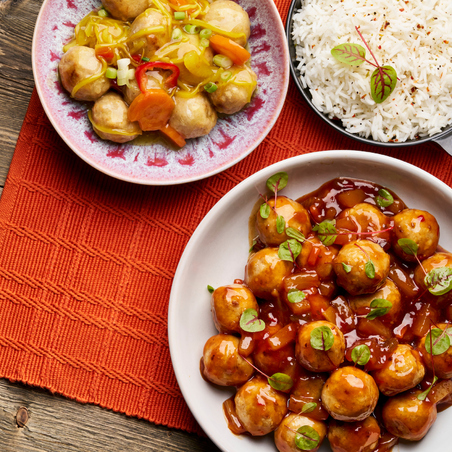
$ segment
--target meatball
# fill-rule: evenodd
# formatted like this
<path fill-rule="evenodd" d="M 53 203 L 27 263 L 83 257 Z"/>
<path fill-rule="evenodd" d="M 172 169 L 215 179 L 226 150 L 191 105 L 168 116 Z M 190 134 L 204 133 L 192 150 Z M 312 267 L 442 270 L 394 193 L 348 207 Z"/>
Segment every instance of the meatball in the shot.
<path fill-rule="evenodd" d="M 434 254 L 437 248 L 439 240 L 439 226 L 434 216 L 427 212 L 422 210 L 412 209 L 406 209 L 394 216 L 393 220 L 394 224 L 392 245 L 395 253 L 401 258 L 406 261 L 415 262 L 416 258 L 414 255 L 405 253 L 397 241 L 404 238 L 413 240 L 418 246 L 417 255 L 420 260 L 424 260 Z"/>
<path fill-rule="evenodd" d="M 131 39 L 135 35 L 137 35 L 136 39 L 132 39 L 135 46 L 138 47 L 143 46 L 144 50 L 143 56 L 149 58 L 153 56 L 155 52 L 167 42 L 167 37 L 169 32 L 168 27 L 168 21 L 161 12 L 153 8 L 149 8 L 143 12 L 143 13 L 136 17 L 131 26 Z M 157 27 L 163 27 L 163 30 L 141 36 L 139 36 L 139 32 L 154 28 Z"/>
<path fill-rule="evenodd" d="M 237 417 L 245 429 L 253 436 L 262 436 L 267 434 L 276 429 L 287 413 L 287 397 L 282 393 L 272 388 L 264 377 L 257 376 L 240 387 L 234 398 Z"/>
<path fill-rule="evenodd" d="M 393 305 L 388 312 L 382 316 L 379 317 L 380 320 L 391 325 L 395 324 L 399 319 L 402 307 L 401 295 L 396 285 L 390 280 L 386 279 L 384 283 L 379 290 L 371 294 L 367 294 L 349 297 L 349 304 L 354 313 L 358 315 L 365 315 L 369 313 L 371 309 L 370 306 L 372 301 L 376 299 L 385 299 Z"/>
<path fill-rule="evenodd" d="M 100 138 L 120 143 L 124 143 L 132 140 L 142 133 L 139 125 L 135 122 L 131 122 L 128 118 L 128 107 L 120 95 L 114 92 L 110 92 L 105 94 L 99 99 L 95 103 L 92 109 L 93 128 Z"/>
<path fill-rule="evenodd" d="M 391 434 L 404 439 L 412 441 L 417 441 L 423 438 L 435 421 L 437 416 L 436 404 L 426 400 L 420 401 L 417 396 L 422 392 L 419 390 L 412 390 L 388 399 L 382 409 L 382 417 L 384 425 Z"/>
<path fill-rule="evenodd" d="M 452 290 L 442 295 L 435 295 L 426 290 L 427 288 L 425 281 L 425 274 L 436 268 L 445 267 L 452 268 L 452 254 L 445 252 L 439 252 L 426 259 L 422 262 L 422 266 L 417 266 L 414 273 L 414 279 L 416 283 L 422 291 L 426 292 L 422 294 L 422 298 L 432 303 L 436 307 L 440 307 L 440 308 L 449 306 L 452 302 Z"/>
<path fill-rule="evenodd" d="M 356 422 L 346 422 L 333 420 L 329 423 L 328 438 L 331 448 L 333 452 L 372 452 L 377 447 L 381 433 L 380 427 L 374 417 L 370 416 L 364 420 Z"/>
<path fill-rule="evenodd" d="M 270 300 L 277 296 L 282 287 L 284 277 L 288 276 L 292 272 L 293 266 L 292 262 L 281 260 L 278 255 L 278 248 L 265 248 L 253 254 L 249 258 L 245 270 L 245 282 L 256 297 Z"/>
<path fill-rule="evenodd" d="M 227 83 L 220 84 L 217 90 L 209 94 L 210 99 L 218 112 L 228 114 L 233 114 L 241 110 L 246 104 L 250 102 L 257 84 L 257 76 L 251 69 L 246 66 L 241 67 L 234 67 L 228 70 L 233 74 Z"/>
<path fill-rule="evenodd" d="M 428 333 L 420 339 L 418 345 L 418 349 L 423 359 L 424 363 L 429 370 L 434 372 L 437 377 L 443 379 L 447 379 L 452 378 L 452 347 L 450 347 L 445 351 L 438 355 L 433 355 L 426 350 L 425 343 L 428 335 L 430 339 L 429 333 Z M 449 337 L 450 337 L 452 330 L 451 324 L 441 323 L 432 328 L 433 329 L 438 328 L 442 330 L 448 329 Z M 435 340 L 433 335 L 432 342 L 434 343 Z"/>
<path fill-rule="evenodd" d="M 245 286 L 241 284 L 234 284 L 226 286 L 219 287 L 212 293 L 211 302 L 212 313 L 215 325 L 219 332 L 228 333 L 241 333 L 240 322 L 241 316 L 246 309 L 253 309 L 259 312 L 259 307 L 253 293 Z"/>
<path fill-rule="evenodd" d="M 102 0 L 102 3 L 105 9 L 116 19 L 124 21 L 128 21 L 135 18 L 140 14 L 144 12 L 149 6 L 149 0 Z"/>
<path fill-rule="evenodd" d="M 372 205 L 367 203 L 359 203 L 353 207 L 346 209 L 338 216 L 336 225 L 338 229 L 344 228 L 356 232 L 373 232 L 386 230 L 390 225 L 390 221 L 379 209 Z M 388 231 L 377 234 L 368 236 L 369 240 L 379 244 L 381 247 L 385 248 L 389 245 L 390 237 L 390 232 Z M 341 244 L 347 243 L 356 239 L 356 235 L 344 235 L 337 238 L 336 243 Z"/>
<path fill-rule="evenodd" d="M 202 372 L 205 378 L 215 384 L 222 386 L 235 386 L 243 384 L 250 379 L 254 372 L 253 367 L 240 356 L 238 351 L 239 343 L 239 339 L 235 336 L 223 334 L 219 334 L 210 338 L 206 343 L 204 347 L 202 362 Z M 246 358 L 251 362 L 251 358 Z"/>
<path fill-rule="evenodd" d="M 390 259 L 388 254 L 377 244 L 367 240 L 357 240 L 342 247 L 334 261 L 334 270 L 337 276 L 337 283 L 352 295 L 357 295 L 374 292 L 383 285 L 385 280 L 389 273 L 390 265 Z M 374 275 L 369 272 L 369 262 L 371 269 L 373 263 Z"/>
<path fill-rule="evenodd" d="M 141 92 L 141 91 L 135 78 L 130 80 L 124 91 L 124 99 L 129 106 L 133 101 Z M 148 80 L 146 85 L 146 89 L 153 89 L 162 88 L 162 85 L 159 80 L 152 75 L 152 72 L 148 72 L 147 75 Z"/>
<path fill-rule="evenodd" d="M 67 51 L 60 60 L 59 67 L 59 72 L 62 85 L 69 93 L 73 93 L 74 87 L 84 80 L 97 74 L 101 73 L 102 68 L 102 64 L 97 58 L 94 49 L 83 46 L 74 46 Z M 109 80 L 103 75 L 77 90 L 72 97 L 78 100 L 87 101 L 95 101 L 108 91 L 111 85 Z"/>
<path fill-rule="evenodd" d="M 383 367 L 373 372 L 372 375 L 380 391 L 387 396 L 392 396 L 405 391 L 414 387 L 421 382 L 425 374 L 425 368 L 417 351 L 407 344 L 399 344 L 396 349 L 387 362 L 383 364 Z"/>
<path fill-rule="evenodd" d="M 326 372 L 334 370 L 344 361 L 345 351 L 345 341 L 342 332 L 332 323 L 325 321 L 316 321 L 304 324 L 298 330 L 296 346 L 296 356 L 299 364 L 308 370 L 315 372 Z M 333 336 L 334 340 L 331 348 L 325 351 L 314 348 L 311 344 L 311 334 L 315 329 L 320 327 L 329 328 Z"/>
<path fill-rule="evenodd" d="M 275 432 L 275 444 L 279 452 L 298 452 L 300 451 L 295 442 L 298 429 L 305 426 L 313 429 L 317 432 L 319 439 L 313 442 L 314 446 L 310 449 L 303 449 L 312 452 L 318 451 L 326 435 L 326 431 L 327 431 L 325 423 L 302 415 L 292 413 L 286 416 L 278 427 Z M 308 432 L 305 436 L 309 436 Z"/>
<path fill-rule="evenodd" d="M 227 0 L 218 0 L 210 4 L 209 10 L 205 16 L 204 21 L 227 32 L 240 33 L 246 35 L 233 40 L 243 47 L 245 46 L 250 35 L 250 22 L 248 14 L 244 11 L 242 7 L 233 1 Z"/>
<path fill-rule="evenodd" d="M 217 115 L 205 93 L 199 93 L 194 96 L 188 98 L 180 96 L 175 96 L 175 107 L 169 121 L 169 125 L 182 135 L 186 139 L 194 138 L 206 135 L 215 127 L 217 120 Z"/>
<path fill-rule="evenodd" d="M 348 366 L 335 370 L 330 376 L 323 387 L 321 396 L 323 405 L 334 419 L 348 422 L 365 420 L 373 411 L 378 401 L 379 395 L 378 387 L 372 377 L 365 372 L 355 367 Z"/>
<path fill-rule="evenodd" d="M 311 229 L 311 225 L 308 212 L 301 204 L 286 197 L 282 196 L 278 196 L 276 202 L 276 208 L 274 208 L 275 204 L 274 198 L 269 199 L 267 203 L 271 209 L 268 218 L 262 218 L 259 210 L 256 214 L 256 227 L 261 241 L 268 246 L 277 246 L 289 239 L 285 232 L 286 228 L 290 227 L 300 232 L 306 237 Z M 283 217 L 285 221 L 285 229 L 281 234 L 277 230 L 277 216 Z"/>

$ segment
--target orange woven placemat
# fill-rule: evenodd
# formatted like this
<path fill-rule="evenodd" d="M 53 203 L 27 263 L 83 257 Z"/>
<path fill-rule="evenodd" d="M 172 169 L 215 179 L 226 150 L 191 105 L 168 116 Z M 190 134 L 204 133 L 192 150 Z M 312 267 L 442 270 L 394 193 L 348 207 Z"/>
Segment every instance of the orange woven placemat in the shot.
<path fill-rule="evenodd" d="M 175 187 L 144 187 L 115 180 L 91 168 L 69 150 L 52 128 L 34 91 L 19 139 L 0 204 L 0 376 L 43 387 L 79 401 L 92 403 L 157 423 L 194 432 L 199 430 L 182 397 L 171 366 L 167 337 L 167 309 L 172 280 L 180 257 L 190 237 L 203 217 L 217 201 L 240 181 L 269 164 L 300 154 L 329 149 L 358 149 L 390 155 L 417 165 L 452 186 L 452 159 L 434 143 L 399 149 L 371 147 L 347 138 L 329 128 L 305 103 L 291 81 L 288 98 L 280 118 L 267 138 L 252 154 L 231 169 L 203 181 Z M 286 17 L 290 1 L 276 0 L 282 17 Z"/>

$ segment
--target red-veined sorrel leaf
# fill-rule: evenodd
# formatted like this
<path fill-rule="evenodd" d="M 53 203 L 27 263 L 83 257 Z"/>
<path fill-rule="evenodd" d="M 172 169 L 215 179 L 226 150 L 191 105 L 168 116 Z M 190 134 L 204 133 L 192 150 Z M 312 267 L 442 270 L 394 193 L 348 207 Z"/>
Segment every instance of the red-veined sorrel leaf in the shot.
<path fill-rule="evenodd" d="M 381 103 L 388 98 L 395 88 L 397 81 L 397 74 L 394 68 L 390 66 L 384 66 L 376 68 L 371 77 L 371 95 L 373 100 L 377 103 Z"/>
<path fill-rule="evenodd" d="M 343 63 L 353 66 L 358 66 L 362 64 L 366 60 L 365 56 L 367 51 L 361 45 L 350 43 L 343 43 L 333 48 L 331 51 L 332 56 L 337 60 Z"/>

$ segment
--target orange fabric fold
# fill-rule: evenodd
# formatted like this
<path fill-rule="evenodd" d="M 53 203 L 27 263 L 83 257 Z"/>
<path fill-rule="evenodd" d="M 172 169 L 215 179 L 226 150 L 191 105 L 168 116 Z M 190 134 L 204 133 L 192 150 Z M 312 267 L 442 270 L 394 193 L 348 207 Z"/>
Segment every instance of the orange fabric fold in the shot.
<path fill-rule="evenodd" d="M 51 126 L 34 91 L 0 202 L 0 376 L 45 388 L 81 402 L 91 403 L 157 423 L 194 432 L 200 430 L 184 401 L 172 370 L 167 339 L 167 309 L 172 280 L 180 257 L 191 235 L 205 215 L 221 197 L 246 177 L 275 162 L 301 154 L 332 149 L 358 149 L 392 156 L 411 163 L 433 174 L 448 184 L 452 184 L 452 158 L 434 143 L 396 149 L 375 147 L 352 140 L 329 128 L 308 106 L 291 82 L 286 104 L 278 121 L 266 139 L 252 154 L 230 169 L 214 177 L 186 185 L 170 187 L 154 187 L 138 186 L 113 179 L 88 166 L 67 147 Z M 286 17 L 289 5 L 288 0 L 276 0 L 281 16 Z"/>

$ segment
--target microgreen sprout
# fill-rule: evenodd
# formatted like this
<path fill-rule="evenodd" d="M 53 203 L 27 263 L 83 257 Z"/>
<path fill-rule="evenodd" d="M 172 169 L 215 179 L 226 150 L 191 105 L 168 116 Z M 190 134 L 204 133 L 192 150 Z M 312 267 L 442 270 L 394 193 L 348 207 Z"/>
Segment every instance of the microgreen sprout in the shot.
<path fill-rule="evenodd" d="M 289 375 L 282 373 L 276 373 L 271 376 L 266 375 L 264 372 L 254 365 L 246 358 L 240 355 L 242 359 L 246 362 L 258 372 L 266 378 L 267 378 L 269 385 L 275 389 L 281 391 L 287 391 L 291 389 L 293 385 L 293 380 Z"/>
<path fill-rule="evenodd" d="M 302 301 L 306 298 L 306 294 L 303 291 L 295 289 L 290 289 L 287 295 L 288 301 L 291 303 L 298 303 Z"/>
<path fill-rule="evenodd" d="M 383 188 L 378 191 L 378 196 L 376 196 L 375 200 L 376 204 L 380 207 L 387 207 L 393 204 L 394 203 L 394 199 L 390 192 Z"/>
<path fill-rule="evenodd" d="M 361 344 L 353 348 L 351 356 L 353 362 L 359 365 L 363 365 L 367 364 L 370 359 L 371 355 L 369 347 L 365 344 Z"/>
<path fill-rule="evenodd" d="M 452 328 L 450 327 L 443 330 L 440 328 L 431 328 L 425 339 L 425 348 L 427 352 L 433 356 L 440 355 L 444 353 L 450 348 L 451 344 Z"/>
<path fill-rule="evenodd" d="M 436 376 L 434 376 L 432 383 L 427 390 L 419 394 L 418 393 L 417 399 L 421 401 L 424 401 L 427 397 L 429 393 L 438 379 L 438 377 Z"/>
<path fill-rule="evenodd" d="M 367 261 L 365 265 L 365 272 L 366 276 L 370 279 L 374 279 L 375 277 L 375 267 L 373 262 L 368 254 L 361 246 L 356 243 L 355 242 L 355 246 L 357 246 L 366 256 L 368 260 Z"/>
<path fill-rule="evenodd" d="M 335 220 L 325 220 L 320 223 L 314 226 L 312 230 L 318 233 L 318 237 L 321 242 L 326 246 L 333 245 L 337 237 L 337 230 L 335 226 L 336 222 Z"/>
<path fill-rule="evenodd" d="M 256 332 L 263 331 L 266 327 L 264 320 L 258 319 L 258 315 L 256 310 L 249 308 L 244 311 L 241 316 L 240 321 L 240 325 L 241 329 L 247 332 Z"/>
<path fill-rule="evenodd" d="M 324 351 L 328 351 L 333 346 L 334 342 L 334 336 L 331 329 L 327 326 L 321 326 L 312 330 L 310 336 L 310 343 L 312 347 L 317 350 Z"/>
<path fill-rule="evenodd" d="M 304 235 L 299 231 L 291 227 L 288 227 L 286 230 L 286 235 L 289 237 L 299 241 L 301 243 L 302 243 L 307 240 L 306 239 Z"/>
<path fill-rule="evenodd" d="M 278 251 L 278 257 L 282 260 L 288 261 L 296 264 L 296 260 L 300 253 L 301 253 L 302 247 L 301 243 L 297 240 L 293 239 L 289 239 L 281 244 L 280 245 Z"/>
<path fill-rule="evenodd" d="M 307 425 L 304 425 L 298 429 L 295 438 L 295 443 L 297 447 L 302 450 L 306 450 L 308 451 L 316 448 L 320 441 L 320 437 L 317 431 L 313 428 Z"/>
<path fill-rule="evenodd" d="M 372 56 L 375 63 L 365 58 L 366 51 L 360 44 L 344 43 L 334 47 L 331 51 L 332 56 L 337 60 L 343 63 L 353 66 L 358 66 L 365 62 L 376 68 L 371 75 L 371 98 L 377 103 L 381 103 L 386 100 L 395 88 L 398 79 L 396 71 L 393 67 L 388 65 L 380 66 L 375 56 L 361 32 L 359 31 L 359 27 L 355 27 L 356 31 Z"/>
<path fill-rule="evenodd" d="M 284 231 L 285 225 L 285 219 L 281 216 L 277 214 L 276 209 L 276 205 L 278 192 L 282 190 L 286 186 L 288 181 L 288 177 L 287 173 L 283 172 L 279 172 L 272 176 L 266 181 L 266 185 L 269 190 L 274 193 L 274 203 L 273 210 L 277 216 L 277 230 L 281 235 Z M 260 207 L 259 212 L 262 218 L 264 219 L 268 218 L 271 212 L 271 208 L 268 203 L 268 199 L 265 195 L 265 198 L 259 191 L 259 196 L 265 201 Z"/>
<path fill-rule="evenodd" d="M 212 286 L 208 285 L 207 286 L 207 290 L 210 291 L 208 292 L 212 294 L 214 291 L 215 290 Z"/>
<path fill-rule="evenodd" d="M 300 414 L 304 414 L 309 413 L 315 410 L 317 406 L 317 403 L 313 402 L 309 402 L 304 404 L 300 413 Z"/>
<path fill-rule="evenodd" d="M 370 306 L 371 310 L 366 316 L 366 318 L 372 320 L 378 317 L 380 317 L 386 314 L 390 311 L 392 307 L 392 303 L 389 301 L 385 299 L 378 299 L 378 298 L 371 301 Z"/>
<path fill-rule="evenodd" d="M 352 269 L 352 266 L 349 265 L 343 262 L 342 263 L 343 268 L 346 273 L 350 273 Z"/>

